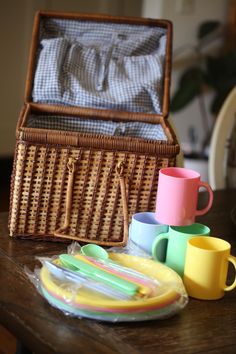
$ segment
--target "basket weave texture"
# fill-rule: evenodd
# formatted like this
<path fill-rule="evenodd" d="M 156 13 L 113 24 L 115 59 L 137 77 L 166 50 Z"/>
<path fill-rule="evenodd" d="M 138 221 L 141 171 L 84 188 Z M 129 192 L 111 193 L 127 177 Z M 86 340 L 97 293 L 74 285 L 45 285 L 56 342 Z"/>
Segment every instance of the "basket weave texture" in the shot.
<path fill-rule="evenodd" d="M 157 157 L 140 154 L 110 151 L 54 147 L 42 145 L 35 145 L 21 142 L 17 145 L 12 187 L 12 200 L 10 221 L 9 225 L 12 235 L 24 237 L 31 237 L 44 240 L 57 240 L 54 234 L 56 230 L 62 228 L 65 217 L 67 190 L 69 175 L 67 165 L 70 158 L 75 158 L 77 162 L 77 168 L 73 188 L 72 206 L 70 214 L 70 224 L 63 236 L 70 235 L 69 238 L 86 242 L 114 245 L 124 244 L 123 226 L 123 208 L 119 183 L 119 177 L 116 167 L 120 162 L 124 163 L 127 192 L 128 209 L 130 216 L 138 210 L 153 210 L 155 206 L 155 200 L 159 168 L 174 165 L 175 159 Z"/>
<path fill-rule="evenodd" d="M 128 227 L 132 214 L 139 211 L 154 211 L 159 171 L 162 168 L 175 165 L 179 147 L 176 137 L 166 118 L 169 100 L 170 64 L 170 50 L 168 45 L 164 79 L 162 115 L 155 114 L 128 112 L 80 107 L 57 106 L 31 102 L 32 83 L 34 79 L 35 62 L 37 54 L 40 19 L 46 17 L 86 20 L 82 15 L 39 13 L 36 17 L 31 50 L 26 91 L 25 104 L 19 117 L 16 134 L 17 139 L 11 185 L 11 194 L 9 220 L 10 235 L 15 237 L 39 240 L 56 241 L 76 240 L 84 242 L 90 242 L 108 246 L 121 246 L 126 244 L 128 237 Z M 76 119 L 94 119 L 118 122 L 148 122 L 152 124 L 160 124 L 166 136 L 166 141 L 157 141 L 138 138 L 117 136 L 106 136 L 95 134 L 87 134 L 74 131 L 62 131 L 54 129 L 38 128 L 27 126 L 31 114 L 62 117 L 68 115 Z M 104 21 L 120 23 L 124 22 L 138 25 L 139 19 L 89 16 L 90 21 Z M 147 25 L 153 20 L 142 20 L 140 24 Z M 165 22 L 160 21 L 160 26 L 166 26 Z M 167 36 L 169 43 L 171 35 L 168 31 Z"/>

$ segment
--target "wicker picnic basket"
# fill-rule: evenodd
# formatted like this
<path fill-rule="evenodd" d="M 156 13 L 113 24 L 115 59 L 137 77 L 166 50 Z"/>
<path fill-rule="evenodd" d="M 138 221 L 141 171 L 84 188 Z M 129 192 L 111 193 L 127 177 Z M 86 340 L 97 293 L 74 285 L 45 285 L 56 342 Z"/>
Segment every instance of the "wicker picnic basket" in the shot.
<path fill-rule="evenodd" d="M 121 246 L 126 244 L 128 237 L 128 226 L 132 214 L 138 211 L 154 211 L 159 170 L 164 167 L 175 165 L 179 147 L 176 137 L 168 122 L 172 27 L 169 21 L 138 18 L 114 17 L 103 15 L 52 13 L 38 12 L 35 19 L 26 85 L 25 100 L 17 125 L 15 154 L 11 184 L 11 194 L 9 220 L 10 236 L 28 239 L 56 241 L 75 240 L 110 246 Z"/>

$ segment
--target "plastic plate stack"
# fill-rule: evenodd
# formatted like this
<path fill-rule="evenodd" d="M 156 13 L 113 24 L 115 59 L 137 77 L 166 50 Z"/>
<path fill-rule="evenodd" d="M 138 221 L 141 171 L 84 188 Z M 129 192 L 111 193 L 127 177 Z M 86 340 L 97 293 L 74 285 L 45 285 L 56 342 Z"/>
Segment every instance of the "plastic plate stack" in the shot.
<path fill-rule="evenodd" d="M 157 290 L 153 296 L 140 298 L 134 298 L 123 300 L 112 299 L 98 293 L 79 286 L 77 288 L 68 286 L 51 274 L 49 269 L 45 265 L 41 268 L 40 275 L 40 290 L 42 294 L 51 305 L 58 308 L 68 315 L 73 315 L 77 317 L 84 317 L 98 320 L 114 322 L 137 321 L 151 320 L 169 317 L 175 314 L 184 308 L 188 301 L 188 297 L 181 279 L 177 273 L 162 264 L 149 259 L 118 253 L 110 253 L 109 258 L 123 266 L 139 272 L 156 282 L 157 286 Z"/>

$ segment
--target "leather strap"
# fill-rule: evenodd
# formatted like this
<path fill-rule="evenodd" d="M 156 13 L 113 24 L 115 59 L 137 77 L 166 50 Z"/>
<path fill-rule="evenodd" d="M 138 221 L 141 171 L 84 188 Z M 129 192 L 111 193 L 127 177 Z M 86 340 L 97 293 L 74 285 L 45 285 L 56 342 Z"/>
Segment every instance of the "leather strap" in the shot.
<path fill-rule="evenodd" d="M 68 162 L 67 167 L 69 171 L 69 176 L 67 188 L 66 199 L 66 206 L 64 223 L 62 227 L 54 231 L 54 236 L 62 238 L 72 239 L 76 239 L 76 237 L 71 236 L 65 233 L 69 227 L 72 206 L 73 190 L 74 181 L 76 172 L 78 168 L 78 159 L 74 158 L 70 158 Z M 117 164 L 116 170 L 119 176 L 120 189 L 121 193 L 123 213 L 124 223 L 124 234 L 123 243 L 126 244 L 128 237 L 128 210 L 126 190 L 124 172 L 124 162 L 122 161 Z"/>

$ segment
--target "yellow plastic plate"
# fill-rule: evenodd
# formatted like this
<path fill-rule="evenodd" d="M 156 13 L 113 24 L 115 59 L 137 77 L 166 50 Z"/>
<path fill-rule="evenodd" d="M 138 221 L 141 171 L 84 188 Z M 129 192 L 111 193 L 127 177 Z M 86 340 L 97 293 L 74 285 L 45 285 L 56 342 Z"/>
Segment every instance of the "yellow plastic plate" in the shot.
<path fill-rule="evenodd" d="M 81 288 L 75 292 L 74 289 L 71 289 L 60 281 L 50 275 L 46 267 L 42 267 L 40 277 L 42 285 L 50 295 L 58 300 L 82 309 L 95 311 L 133 313 L 131 312 L 154 310 L 165 307 L 184 298 L 183 304 L 186 300 L 187 296 L 181 277 L 171 269 L 160 263 L 152 260 L 126 254 L 110 253 L 109 255 L 110 259 L 118 262 L 122 265 L 138 271 L 156 280 L 160 283 L 161 292 L 153 297 L 141 299 L 129 300 L 118 300 L 108 299 L 102 295 L 96 294 L 85 289 Z"/>

